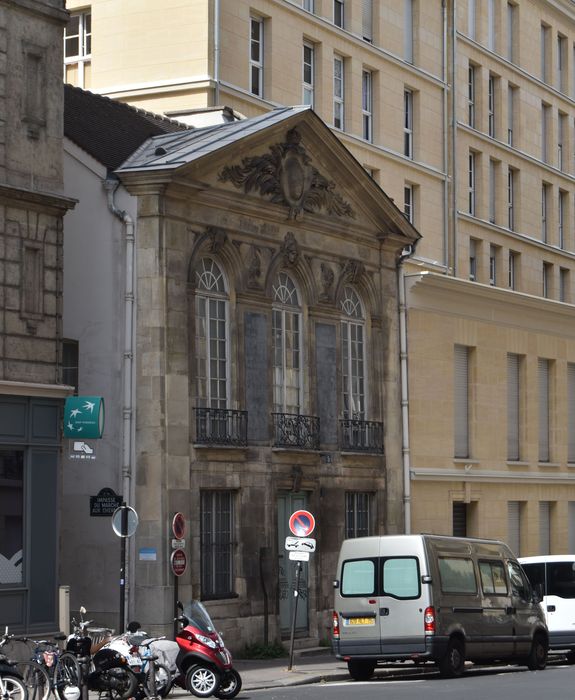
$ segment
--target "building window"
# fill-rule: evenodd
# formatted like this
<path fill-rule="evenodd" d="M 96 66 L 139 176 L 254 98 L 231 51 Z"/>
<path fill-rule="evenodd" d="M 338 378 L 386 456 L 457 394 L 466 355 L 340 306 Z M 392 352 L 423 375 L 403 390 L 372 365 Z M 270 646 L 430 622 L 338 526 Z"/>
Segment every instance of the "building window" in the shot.
<path fill-rule="evenodd" d="M 508 99 L 507 100 L 508 111 L 507 120 L 507 142 L 509 146 L 514 146 L 514 135 L 515 113 L 516 91 L 518 89 L 509 85 L 507 95 Z"/>
<path fill-rule="evenodd" d="M 454 458 L 468 458 L 470 454 L 469 427 L 469 348 L 461 345 L 454 345 Z"/>
<path fill-rule="evenodd" d="M 541 157 L 543 162 L 548 162 L 549 155 L 548 148 L 549 129 L 550 121 L 550 106 L 544 103 L 543 102 L 541 113 Z"/>
<path fill-rule="evenodd" d="M 497 283 L 497 250 L 496 246 L 491 245 L 489 253 L 489 282 L 491 286 L 495 286 Z"/>
<path fill-rule="evenodd" d="M 410 184 L 406 184 L 404 187 L 404 214 L 408 221 L 414 226 L 415 220 L 415 213 L 414 190 L 414 186 Z"/>
<path fill-rule="evenodd" d="M 521 555 L 521 522 L 525 507 L 524 503 L 517 501 L 508 501 L 508 529 L 506 541 L 511 550 L 514 554 L 517 557 Z"/>
<path fill-rule="evenodd" d="M 551 293 L 552 264 L 544 262 L 542 266 L 542 296 L 545 298 L 549 298 Z"/>
<path fill-rule="evenodd" d="M 489 164 L 489 219 L 490 223 L 496 223 L 496 198 L 497 166 L 497 162 L 490 159 Z"/>
<path fill-rule="evenodd" d="M 566 54 L 567 44 L 566 37 L 558 34 L 557 41 L 557 89 L 562 92 L 566 92 L 565 78 L 566 76 Z"/>
<path fill-rule="evenodd" d="M 372 534 L 371 521 L 372 517 L 371 510 L 372 494 L 360 492 L 350 492 L 345 495 L 346 501 L 346 509 L 345 538 L 352 538 L 368 536 Z"/>
<path fill-rule="evenodd" d="M 314 0 L 303 0 L 303 9 L 309 12 L 313 13 L 314 11 Z"/>
<path fill-rule="evenodd" d="M 551 539 L 551 502 L 543 501 L 539 503 L 539 555 L 550 555 Z"/>
<path fill-rule="evenodd" d="M 508 285 L 511 290 L 516 290 L 517 286 L 517 280 L 519 260 L 519 254 L 513 251 L 509 251 L 508 264 Z"/>
<path fill-rule="evenodd" d="M 344 28 L 344 0 L 333 0 L 333 19 L 334 23 L 337 27 Z"/>
<path fill-rule="evenodd" d="M 477 280 L 477 252 L 478 242 L 474 239 L 471 238 L 469 242 L 469 278 L 472 282 Z"/>
<path fill-rule="evenodd" d="M 373 0 L 363 0 L 362 7 L 362 31 L 363 39 L 371 43 L 373 40 Z"/>
<path fill-rule="evenodd" d="M 514 230 L 515 222 L 514 199 L 515 201 L 515 171 L 511 168 L 508 169 L 507 188 L 507 211 L 508 213 L 507 220 L 509 230 Z"/>
<path fill-rule="evenodd" d="M 250 92 L 259 97 L 263 97 L 264 48 L 264 24 L 262 19 L 252 17 L 250 20 L 251 27 L 250 46 Z"/>
<path fill-rule="evenodd" d="M 515 4 L 508 2 L 507 5 L 507 48 L 506 52 L 507 58 L 510 62 L 515 62 L 515 57 L 514 44 L 515 34 L 516 14 L 517 10 Z"/>
<path fill-rule="evenodd" d="M 413 0 L 404 0 L 404 58 L 406 62 L 413 63 L 414 59 L 413 50 L 413 32 L 414 28 L 413 21 Z"/>
<path fill-rule="evenodd" d="M 550 28 L 542 23 L 540 33 L 540 77 L 543 82 L 547 82 L 548 76 L 548 49 Z"/>
<path fill-rule="evenodd" d="M 495 15 L 495 0 L 488 0 L 487 4 L 488 36 L 487 47 L 490 51 L 494 52 L 496 49 L 496 38 Z"/>
<path fill-rule="evenodd" d="M 23 315 L 39 317 L 43 314 L 44 298 L 44 258 L 41 244 L 33 242 L 27 242 L 23 244 L 22 257 L 22 273 L 23 283 L 21 288 L 22 304 L 21 308 Z"/>
<path fill-rule="evenodd" d="M 569 269 L 564 268 L 560 268 L 560 302 L 570 303 L 571 296 L 570 291 L 570 273 Z"/>
<path fill-rule="evenodd" d="M 314 71 L 315 73 L 314 62 L 315 57 L 314 52 L 314 47 L 308 44 L 304 44 L 303 49 L 303 104 L 311 106 L 313 109 L 314 103 Z"/>
<path fill-rule="evenodd" d="M 511 461 L 516 461 L 520 460 L 520 419 L 521 415 L 520 404 L 521 392 L 520 377 L 521 359 L 519 355 L 509 353 L 507 356 L 507 459 Z"/>
<path fill-rule="evenodd" d="M 335 55 L 334 60 L 333 91 L 334 111 L 334 127 L 343 130 L 345 127 L 345 118 L 344 99 L 345 95 L 344 76 L 344 58 Z"/>
<path fill-rule="evenodd" d="M 568 441 L 567 450 L 567 461 L 571 464 L 575 463 L 575 364 L 568 362 L 567 367 L 567 437 Z"/>
<path fill-rule="evenodd" d="M 475 128 L 475 95 L 476 73 L 476 67 L 470 64 L 468 67 L 468 125 L 473 128 Z"/>
<path fill-rule="evenodd" d="M 343 419 L 349 419 L 366 420 L 365 373 L 364 314 L 359 297 L 351 287 L 345 287 L 343 291 L 343 298 L 341 302 L 341 307 L 344 317 L 341 322 L 342 350 L 342 361 Z"/>
<path fill-rule="evenodd" d="M 363 138 L 367 141 L 373 141 L 373 111 L 372 88 L 372 72 L 364 70 L 362 73 L 362 110 Z"/>
<path fill-rule="evenodd" d="M 11 585 L 24 583 L 22 562 L 24 558 L 24 451 L 1 448 L 0 453 L 0 528 L 2 534 L 0 541 L 0 585 Z"/>
<path fill-rule="evenodd" d="M 496 80 L 495 76 L 491 75 L 490 74 L 488 82 L 488 135 L 493 138 L 495 138 L 495 100 Z"/>
<path fill-rule="evenodd" d="M 468 18 L 467 16 L 468 24 L 468 35 L 471 39 L 475 39 L 476 17 L 476 0 L 468 0 Z"/>
<path fill-rule="evenodd" d="M 566 213 L 568 193 L 560 190 L 558 198 L 558 244 L 561 249 L 565 249 L 565 231 Z"/>
<path fill-rule="evenodd" d="M 230 491 L 202 491 L 200 497 L 201 577 L 201 595 L 203 599 L 229 597 L 235 594 L 234 583 L 233 557 L 235 544 L 234 529 L 234 494 Z"/>
<path fill-rule="evenodd" d="M 559 113 L 558 116 L 558 136 L 557 134 L 558 142 L 557 167 L 561 170 L 564 170 L 565 161 L 564 156 L 564 146 L 566 134 L 567 115 L 563 113 Z"/>
<path fill-rule="evenodd" d="M 476 190 L 475 186 L 476 180 L 476 157 L 474 152 L 470 152 L 468 158 L 468 211 L 470 215 L 475 215 L 476 203 Z"/>
<path fill-rule="evenodd" d="M 298 292 L 292 279 L 284 272 L 279 272 L 273 286 L 272 338 L 273 370 L 273 390 L 274 412 L 281 413 L 300 414 L 302 406 L 303 376 L 302 369 L 302 347 L 301 310 Z"/>
<path fill-rule="evenodd" d="M 539 439 L 538 456 L 539 462 L 550 462 L 550 456 L 550 361 L 546 359 L 538 358 L 538 407 L 539 411 L 538 424 L 538 435 Z"/>
<path fill-rule="evenodd" d="M 414 157 L 413 142 L 413 92 L 410 90 L 404 90 L 404 155 L 411 159 Z"/>
<path fill-rule="evenodd" d="M 548 208 L 549 192 L 550 186 L 545 183 L 542 185 L 541 196 L 541 238 L 543 242 L 548 242 Z"/>
<path fill-rule="evenodd" d="M 91 11 L 71 15 L 64 33 L 65 80 L 64 81 L 82 88 L 90 88 L 91 50 Z"/>
<path fill-rule="evenodd" d="M 79 380 L 79 344 L 77 340 L 64 339 L 62 353 L 62 373 L 61 378 L 62 384 L 74 387 L 76 396 L 78 394 Z"/>
<path fill-rule="evenodd" d="M 468 537 L 467 518 L 467 504 L 463 502 L 452 502 L 452 535 L 455 537 Z"/>
<path fill-rule="evenodd" d="M 210 258 L 202 258 L 196 270 L 195 317 L 196 395 L 197 407 L 226 408 L 228 404 L 229 377 L 228 354 L 228 304 L 227 285 L 222 272 L 216 262 Z"/>

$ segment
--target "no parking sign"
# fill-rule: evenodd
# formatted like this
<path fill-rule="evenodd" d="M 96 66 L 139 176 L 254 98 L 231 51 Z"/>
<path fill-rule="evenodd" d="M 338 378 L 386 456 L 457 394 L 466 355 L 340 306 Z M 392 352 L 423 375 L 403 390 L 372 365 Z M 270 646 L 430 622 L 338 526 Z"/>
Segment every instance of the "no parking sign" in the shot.
<path fill-rule="evenodd" d="M 315 527 L 315 518 L 308 510 L 298 510 L 291 515 L 289 521 L 289 526 L 290 530 L 295 536 L 302 537 L 307 537 L 312 533 Z"/>

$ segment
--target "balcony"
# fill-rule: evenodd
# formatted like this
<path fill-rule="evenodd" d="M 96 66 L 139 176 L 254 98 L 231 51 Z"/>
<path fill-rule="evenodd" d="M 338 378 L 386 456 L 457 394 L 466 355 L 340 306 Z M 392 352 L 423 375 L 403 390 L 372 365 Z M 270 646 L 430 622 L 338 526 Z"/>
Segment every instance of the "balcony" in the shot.
<path fill-rule="evenodd" d="M 373 453 L 383 453 L 384 449 L 383 442 L 383 422 L 367 421 L 353 418 L 340 420 L 340 449 L 343 451 Z"/>
<path fill-rule="evenodd" d="M 247 447 L 247 433 L 248 411 L 208 408 L 195 408 L 196 435 L 195 444 L 218 446 Z"/>
<path fill-rule="evenodd" d="M 310 450 L 319 450 L 319 418 L 314 416 L 307 416 L 298 414 L 276 413 L 272 413 L 274 430 L 274 447 L 305 449 Z"/>

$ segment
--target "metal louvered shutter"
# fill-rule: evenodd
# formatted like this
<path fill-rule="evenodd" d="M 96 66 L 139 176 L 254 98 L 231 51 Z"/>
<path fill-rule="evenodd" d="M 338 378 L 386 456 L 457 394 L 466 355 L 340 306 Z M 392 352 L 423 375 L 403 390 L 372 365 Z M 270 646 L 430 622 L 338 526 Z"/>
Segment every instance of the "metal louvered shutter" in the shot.
<path fill-rule="evenodd" d="M 568 406 L 567 410 L 568 414 L 567 418 L 568 422 L 567 427 L 568 455 L 567 459 L 569 463 L 575 463 L 575 364 L 568 363 L 567 368 L 567 400 Z"/>
<path fill-rule="evenodd" d="M 568 552 L 575 552 L 575 501 L 569 501 L 568 504 Z"/>
<path fill-rule="evenodd" d="M 468 404 L 468 347 L 459 345 L 454 346 L 454 457 L 459 458 L 465 458 L 469 457 L 469 427 Z"/>
<path fill-rule="evenodd" d="M 453 502 L 452 507 L 452 516 L 453 536 L 460 537 L 467 537 L 467 504 L 463 502 Z"/>
<path fill-rule="evenodd" d="M 538 358 L 538 383 L 539 395 L 538 399 L 539 415 L 539 462 L 547 462 L 550 460 L 549 443 L 549 360 Z"/>
<path fill-rule="evenodd" d="M 373 14 L 372 0 L 363 0 L 362 11 L 362 33 L 364 40 L 371 42 L 373 41 L 372 26 L 373 22 L 372 18 Z"/>
<path fill-rule="evenodd" d="M 514 554 L 517 558 L 521 554 L 520 547 L 520 503 L 517 501 L 510 501 L 508 504 L 508 526 L 507 543 Z"/>
<path fill-rule="evenodd" d="M 520 412 L 519 364 L 519 356 L 515 354 L 507 354 L 507 383 L 508 387 L 507 404 L 507 460 L 520 460 L 520 426 L 519 424 Z"/>
<path fill-rule="evenodd" d="M 550 552 L 550 506 L 549 502 L 539 502 L 539 555 L 548 555 Z"/>

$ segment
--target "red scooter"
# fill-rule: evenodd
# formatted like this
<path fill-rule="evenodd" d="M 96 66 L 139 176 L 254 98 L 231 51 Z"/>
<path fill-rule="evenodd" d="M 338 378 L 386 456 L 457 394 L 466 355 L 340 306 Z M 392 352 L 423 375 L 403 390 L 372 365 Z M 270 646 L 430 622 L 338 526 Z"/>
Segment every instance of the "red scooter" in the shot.
<path fill-rule="evenodd" d="M 180 648 L 176 661 L 179 675 L 174 681 L 197 697 L 204 698 L 212 695 L 221 699 L 234 698 L 240 691 L 242 684 L 240 675 L 232 666 L 232 658 L 221 637 L 215 629 L 208 612 L 201 602 L 194 600 L 184 606 L 178 600 L 178 608 L 181 613 L 177 619 L 183 627 L 174 638 Z"/>

